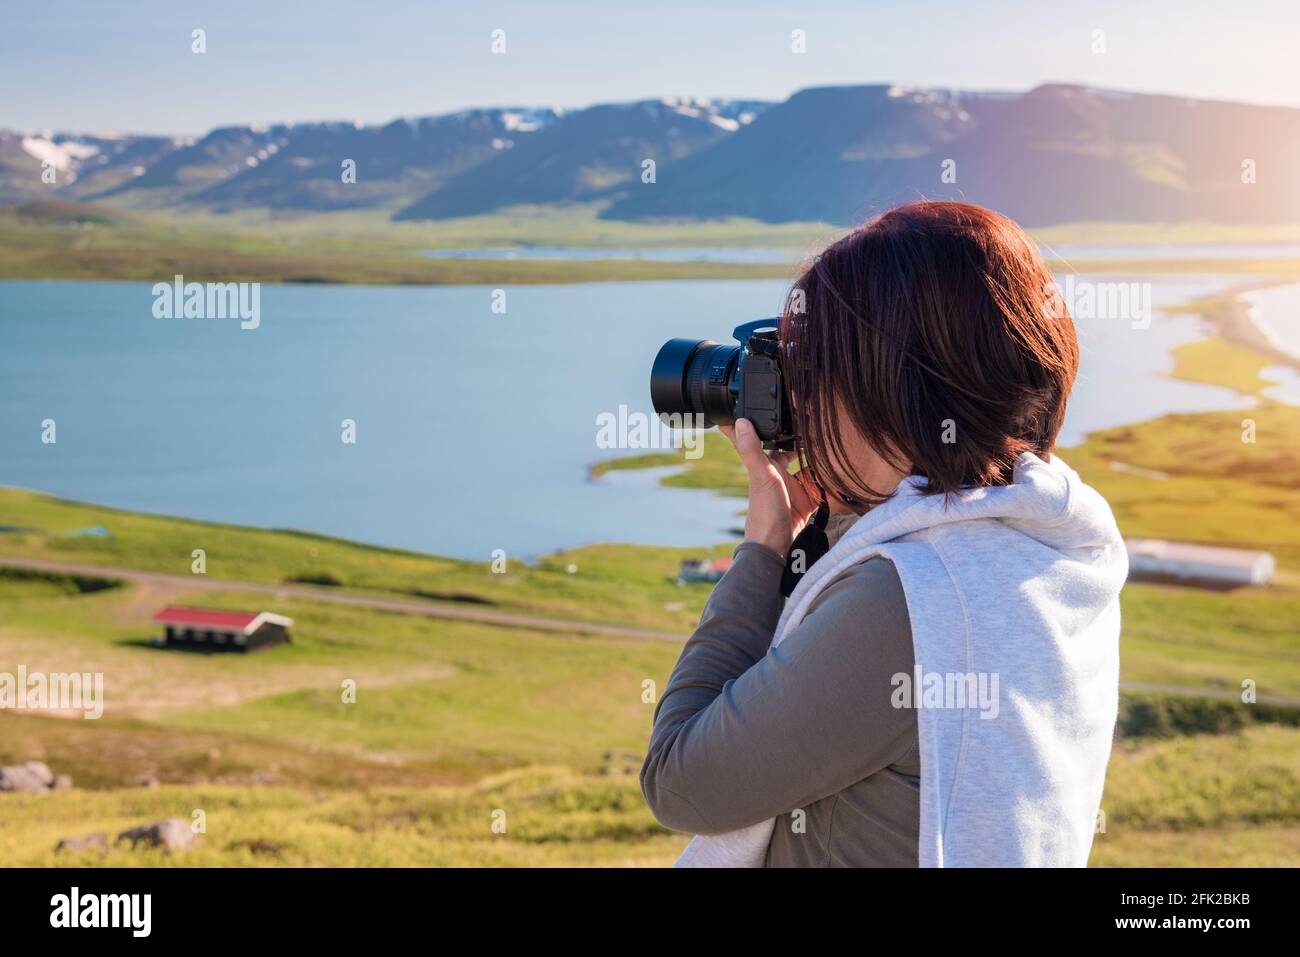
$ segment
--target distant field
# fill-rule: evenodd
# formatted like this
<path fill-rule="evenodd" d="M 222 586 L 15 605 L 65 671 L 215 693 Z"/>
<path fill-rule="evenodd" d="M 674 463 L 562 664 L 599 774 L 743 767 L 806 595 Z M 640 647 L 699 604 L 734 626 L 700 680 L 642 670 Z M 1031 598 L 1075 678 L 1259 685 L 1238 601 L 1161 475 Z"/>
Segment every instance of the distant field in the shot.
<path fill-rule="evenodd" d="M 435 259 L 420 253 L 427 248 L 531 244 L 580 246 L 767 245 L 791 247 L 794 260 L 821 230 L 819 226 L 773 227 L 749 221 L 645 226 L 598 221 L 590 208 L 564 212 L 525 210 L 436 224 L 390 223 L 378 214 L 341 214 L 303 219 L 274 219 L 258 215 L 168 217 L 56 202 L 0 210 L 0 278 L 118 279 L 154 282 L 180 273 L 199 281 L 321 282 L 367 284 L 535 284 L 662 279 L 792 278 L 794 267 L 779 264 L 618 260 L 547 261 Z"/>
<path fill-rule="evenodd" d="M 308 236 L 302 238 L 263 233 L 216 232 L 194 227 L 164 227 L 147 221 L 121 225 L 57 225 L 25 223 L 10 211 L 0 210 L 0 279 L 108 279 L 156 282 L 180 273 L 195 281 L 302 283 L 507 285 L 663 279 L 773 278 L 791 277 L 793 268 L 779 265 L 627 260 L 553 261 L 432 259 L 394 240 L 362 240 L 357 237 Z"/>
<path fill-rule="evenodd" d="M 200 281 L 248 281 L 294 283 L 413 284 L 537 284 L 668 279 L 792 279 L 797 261 L 843 234 L 846 229 L 822 223 L 769 224 L 743 219 L 697 222 L 628 223 L 597 219 L 598 206 L 520 207 L 484 216 L 436 222 L 391 222 L 383 210 L 280 217 L 258 210 L 224 216 L 207 213 L 158 214 L 52 200 L 0 209 L 0 279 L 113 279 L 155 282 L 179 273 Z M 674 246 L 776 247 L 790 250 L 791 264 L 728 262 L 666 262 L 624 259 L 551 261 L 432 259 L 421 250 L 517 245 L 603 248 Z M 1070 268 L 1080 272 L 1215 273 L 1300 276 L 1300 260 L 1167 260 L 1071 261 Z M 1207 227 L 1088 224 L 1074 241 L 1113 242 L 1227 240 Z M 1294 230 L 1228 231 L 1238 241 L 1294 238 Z M 1054 243 L 1069 235 L 1069 226 L 1042 231 Z"/>
<path fill-rule="evenodd" d="M 206 552 L 207 574 L 214 579 L 270 584 L 326 581 L 358 592 L 450 601 L 576 619 L 689 632 L 709 592 L 704 585 L 677 586 L 676 575 L 682 558 L 708 549 L 658 548 L 612 544 L 590 546 L 546 555 L 532 566 L 511 558 L 505 574 L 492 574 L 488 559 L 478 563 L 370 546 L 304 533 L 262 530 L 135 513 L 67 501 L 19 489 L 0 487 L 0 528 L 25 530 L 0 532 L 0 556 L 20 556 L 190 575 L 193 549 L 202 548 Z M 111 536 L 77 535 L 77 531 L 102 525 Z M 730 553 L 726 544 L 714 550 L 715 555 Z"/>
<path fill-rule="evenodd" d="M 1295 571 L 1300 565 L 1300 484 L 1300 408 L 1265 402 L 1254 410 L 1176 415 L 1092 434 L 1081 446 L 1063 450 L 1063 457 L 1107 497 L 1125 534 L 1167 538 L 1266 550 L 1275 554 L 1283 568 Z M 1115 463 L 1151 471 L 1155 476 L 1115 470 Z M 1243 442 L 1247 420 L 1253 423 L 1255 442 Z"/>

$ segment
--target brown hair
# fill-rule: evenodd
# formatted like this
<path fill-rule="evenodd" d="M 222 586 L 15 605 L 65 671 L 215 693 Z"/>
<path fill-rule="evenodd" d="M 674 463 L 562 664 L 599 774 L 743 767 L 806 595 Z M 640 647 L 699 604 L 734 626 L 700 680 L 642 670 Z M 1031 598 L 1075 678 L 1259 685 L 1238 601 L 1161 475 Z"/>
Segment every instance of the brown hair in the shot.
<path fill-rule="evenodd" d="M 950 493 L 962 487 L 1008 484 L 1016 458 L 1025 451 L 1047 458 L 1054 447 L 1077 370 L 1079 353 L 1074 325 L 1036 248 L 1014 221 L 980 206 L 948 201 L 917 201 L 885 212 L 825 249 L 795 283 L 782 320 L 783 349 L 801 463 L 818 486 L 848 504 L 875 505 L 887 498 L 853 474 L 840 429 L 849 424 L 892 466 L 927 478 L 926 494 Z"/>

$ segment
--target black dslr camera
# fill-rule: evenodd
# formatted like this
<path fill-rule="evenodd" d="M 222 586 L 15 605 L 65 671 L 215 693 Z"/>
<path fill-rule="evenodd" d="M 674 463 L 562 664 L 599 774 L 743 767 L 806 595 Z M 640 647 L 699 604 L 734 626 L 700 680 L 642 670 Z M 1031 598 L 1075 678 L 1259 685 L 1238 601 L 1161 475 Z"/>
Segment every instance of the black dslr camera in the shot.
<path fill-rule="evenodd" d="M 651 401 L 659 416 L 691 414 L 702 415 L 704 427 L 734 423 L 739 417 L 751 420 L 766 450 L 793 450 L 795 446 L 787 391 L 782 366 L 778 319 L 760 319 L 737 327 L 732 334 L 741 346 L 725 346 L 709 340 L 672 339 L 663 345 L 653 363 L 651 378 Z"/>

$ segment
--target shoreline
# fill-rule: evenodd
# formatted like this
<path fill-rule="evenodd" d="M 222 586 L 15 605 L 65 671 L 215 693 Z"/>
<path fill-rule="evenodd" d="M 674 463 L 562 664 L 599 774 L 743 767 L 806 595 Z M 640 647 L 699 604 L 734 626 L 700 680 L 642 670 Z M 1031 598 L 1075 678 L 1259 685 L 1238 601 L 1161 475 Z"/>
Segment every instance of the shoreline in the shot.
<path fill-rule="evenodd" d="M 1223 294 L 1189 302 L 1182 311 L 1198 313 L 1212 329 L 1215 338 L 1253 350 L 1281 365 L 1300 371 L 1300 357 L 1285 350 L 1273 340 L 1266 323 L 1261 323 L 1253 314 L 1253 306 L 1242 298 L 1254 292 L 1295 284 L 1293 280 L 1278 279 L 1268 283 L 1244 285 L 1232 288 Z"/>
<path fill-rule="evenodd" d="M 192 275 L 209 282 L 254 282 L 267 285 L 420 288 L 455 286 L 532 286 L 627 282 L 780 280 L 793 283 L 801 263 L 735 262 L 714 260 L 590 259 L 507 259 L 435 258 L 390 251 L 343 257 L 335 253 L 317 256 L 286 254 L 253 258 L 200 246 L 161 247 L 144 250 L 128 265 L 115 250 L 85 248 L 76 253 L 60 248 L 34 249 L 18 246 L 0 232 L 0 282 L 156 282 L 159 276 Z M 1066 270 L 1081 275 L 1179 276 L 1209 274 L 1269 277 L 1274 281 L 1261 286 L 1250 284 L 1249 290 L 1300 281 L 1300 259 L 1253 260 L 1100 260 L 1046 261 L 1054 276 Z"/>

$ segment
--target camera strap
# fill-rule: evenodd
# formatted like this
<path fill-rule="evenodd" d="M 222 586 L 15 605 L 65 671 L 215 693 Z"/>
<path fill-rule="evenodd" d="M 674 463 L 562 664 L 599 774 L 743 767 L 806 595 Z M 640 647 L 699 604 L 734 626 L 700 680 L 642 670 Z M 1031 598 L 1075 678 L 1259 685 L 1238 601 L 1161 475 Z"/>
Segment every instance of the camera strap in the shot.
<path fill-rule="evenodd" d="M 782 576 L 780 587 L 781 593 L 784 597 L 790 597 L 803 575 L 822 557 L 829 551 L 830 547 L 826 529 L 829 518 L 829 505 L 823 500 L 814 515 L 796 537 L 786 557 L 786 566 Z"/>

